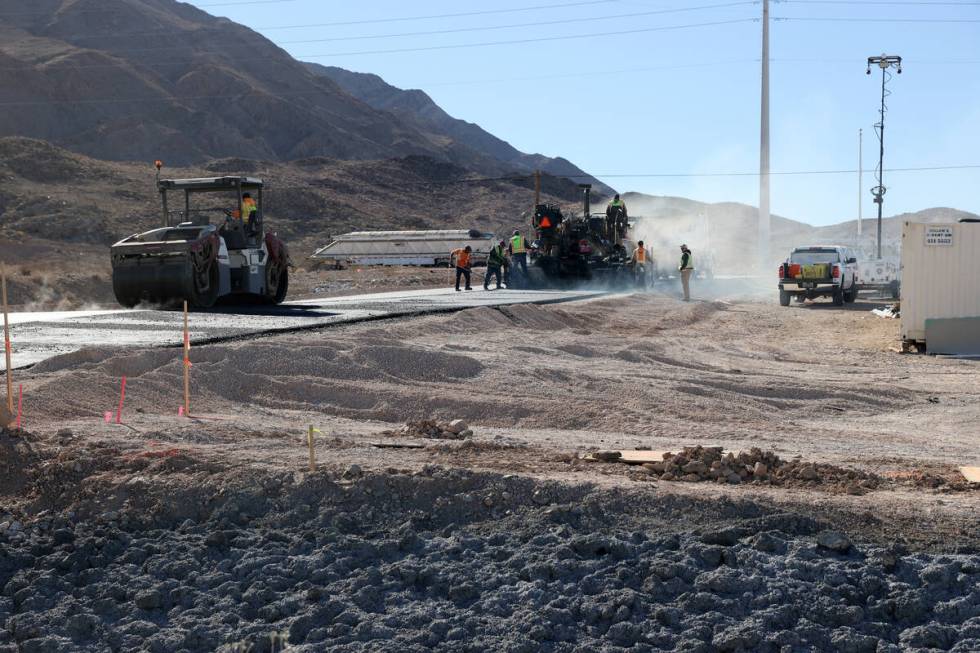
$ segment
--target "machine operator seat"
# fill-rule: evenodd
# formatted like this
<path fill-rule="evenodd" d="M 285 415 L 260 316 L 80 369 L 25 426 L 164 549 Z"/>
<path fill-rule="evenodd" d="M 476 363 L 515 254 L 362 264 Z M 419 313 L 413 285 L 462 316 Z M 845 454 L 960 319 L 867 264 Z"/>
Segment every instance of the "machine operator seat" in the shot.
<path fill-rule="evenodd" d="M 226 246 L 230 250 L 238 250 L 248 248 L 248 240 L 246 234 L 246 228 L 240 219 L 231 218 L 226 220 L 219 230 L 219 234 L 225 241 Z"/>

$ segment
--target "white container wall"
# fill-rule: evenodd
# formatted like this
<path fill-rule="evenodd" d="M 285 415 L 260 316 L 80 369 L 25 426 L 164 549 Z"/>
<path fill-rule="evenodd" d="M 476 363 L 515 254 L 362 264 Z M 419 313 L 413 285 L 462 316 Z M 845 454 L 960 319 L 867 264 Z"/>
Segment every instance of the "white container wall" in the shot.
<path fill-rule="evenodd" d="M 901 333 L 904 342 L 924 342 L 926 338 L 926 321 L 934 319 L 980 317 L 980 223 L 931 224 L 904 222 L 902 240 Z"/>

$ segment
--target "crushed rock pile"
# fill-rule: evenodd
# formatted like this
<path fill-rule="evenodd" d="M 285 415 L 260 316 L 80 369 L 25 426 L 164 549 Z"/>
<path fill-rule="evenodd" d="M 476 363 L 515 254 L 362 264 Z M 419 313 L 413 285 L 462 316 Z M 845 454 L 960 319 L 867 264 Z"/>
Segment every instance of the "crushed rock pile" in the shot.
<path fill-rule="evenodd" d="M 832 486 L 852 494 L 860 494 L 879 487 L 881 480 L 878 476 L 858 470 L 844 468 L 827 464 L 805 462 L 800 460 L 782 460 L 775 452 L 753 448 L 747 452 L 724 452 L 722 447 L 684 447 L 680 453 L 666 453 L 662 462 L 643 463 L 642 470 L 665 481 L 703 482 L 708 481 L 733 484 L 752 482 L 783 486 Z"/>
<path fill-rule="evenodd" d="M 178 484 L 151 484 L 143 474 L 70 509 L 55 509 L 10 521 L 0 534 L 0 651 L 134 650 L 203 652 L 252 650 L 421 652 L 426 651 L 723 651 L 727 652 L 948 650 L 957 653 L 980 650 L 980 555 L 911 553 L 895 545 L 877 546 L 856 542 L 803 515 L 758 511 L 743 519 L 744 505 L 648 496 L 639 510 L 636 496 L 507 476 L 430 468 L 414 473 L 364 474 L 347 481 L 324 474 L 250 474 L 236 483 L 207 472 Z M 125 503 L 107 512 L 102 501 L 114 494 Z"/>
<path fill-rule="evenodd" d="M 393 436 L 451 440 L 463 440 L 473 436 L 473 432 L 465 421 L 457 418 L 448 422 L 442 422 L 435 420 L 422 420 L 410 421 L 398 430 L 392 431 L 384 431 L 381 435 Z"/>

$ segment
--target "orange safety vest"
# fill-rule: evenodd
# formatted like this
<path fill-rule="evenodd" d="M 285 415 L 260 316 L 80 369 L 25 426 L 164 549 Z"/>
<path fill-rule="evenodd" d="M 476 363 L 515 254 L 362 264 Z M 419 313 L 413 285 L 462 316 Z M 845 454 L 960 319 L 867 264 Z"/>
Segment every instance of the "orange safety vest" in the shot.
<path fill-rule="evenodd" d="M 635 261 L 639 263 L 646 263 L 647 254 L 645 248 L 638 247 L 635 251 L 634 254 Z"/>
<path fill-rule="evenodd" d="M 450 255 L 456 258 L 456 266 L 462 268 L 470 268 L 470 260 L 471 254 L 467 252 L 462 248 L 453 251 Z"/>

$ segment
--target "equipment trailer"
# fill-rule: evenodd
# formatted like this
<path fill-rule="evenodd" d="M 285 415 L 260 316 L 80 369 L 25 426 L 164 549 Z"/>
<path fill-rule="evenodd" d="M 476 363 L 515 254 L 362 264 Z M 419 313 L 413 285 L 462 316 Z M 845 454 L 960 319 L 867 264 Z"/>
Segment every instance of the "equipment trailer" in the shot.
<path fill-rule="evenodd" d="M 111 247 L 113 289 L 117 300 L 123 306 L 132 307 L 143 301 L 165 304 L 186 300 L 191 306 L 208 309 L 223 297 L 250 298 L 277 304 L 285 299 L 288 288 L 289 255 L 286 246 L 275 233 L 266 233 L 263 228 L 262 179 L 233 176 L 210 178 L 160 180 L 158 163 L 157 187 L 160 193 L 165 226 L 125 238 Z M 195 207 L 194 202 L 199 196 L 210 197 L 218 194 L 232 207 Z M 242 219 L 243 202 L 249 195 L 255 199 L 255 207 L 249 219 Z M 171 210 L 168 195 L 172 191 L 183 195 L 183 209 Z M 211 212 L 223 213 L 226 219 L 219 226 L 211 225 L 207 214 Z"/>

